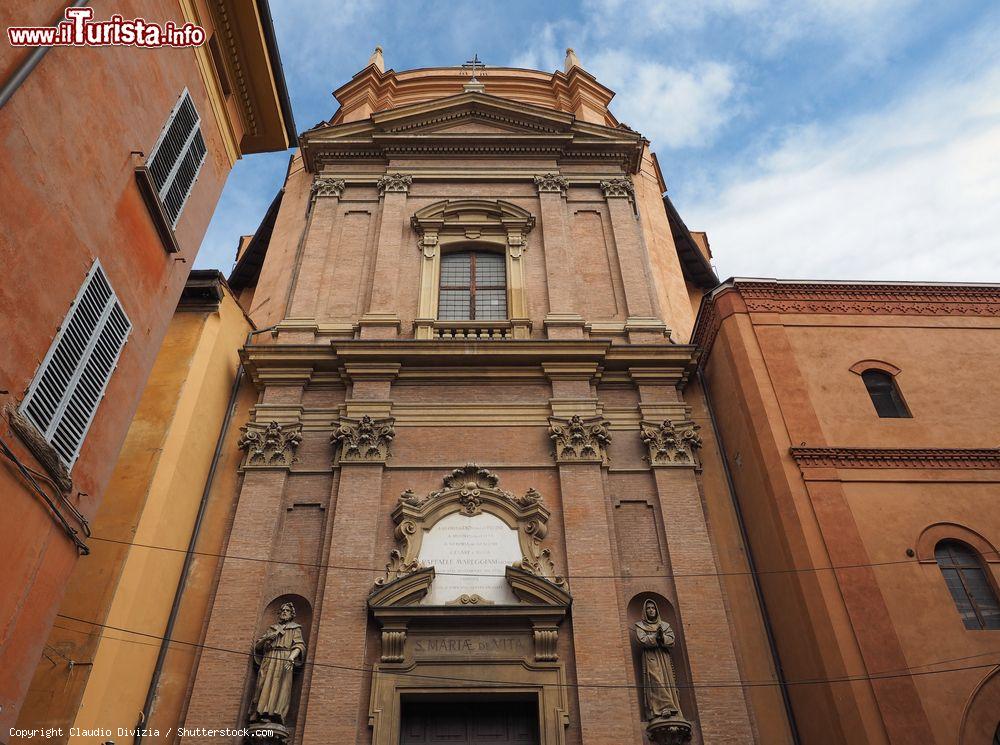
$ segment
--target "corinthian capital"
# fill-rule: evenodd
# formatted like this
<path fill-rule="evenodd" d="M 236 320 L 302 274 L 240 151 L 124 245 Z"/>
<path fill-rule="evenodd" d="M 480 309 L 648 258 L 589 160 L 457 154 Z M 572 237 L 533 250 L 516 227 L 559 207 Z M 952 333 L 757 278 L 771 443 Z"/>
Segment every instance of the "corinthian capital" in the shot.
<path fill-rule="evenodd" d="M 398 192 L 407 193 L 412 182 L 412 176 L 403 174 L 393 173 L 382 176 L 377 183 L 380 195 L 390 192 Z"/>
<path fill-rule="evenodd" d="M 386 462 L 391 455 L 389 447 L 395 436 L 393 417 L 378 419 L 366 415 L 358 419 L 342 418 L 330 440 L 341 443 L 342 449 L 340 459 L 341 463 L 357 463 Z"/>
<path fill-rule="evenodd" d="M 265 424 L 252 421 L 241 427 L 241 436 L 237 445 L 246 452 L 245 467 L 252 468 L 276 467 L 281 468 L 291 466 L 295 459 L 295 452 L 302 439 L 302 423 L 282 425 L 275 421 Z"/>
<path fill-rule="evenodd" d="M 599 182 L 605 199 L 616 198 L 623 198 L 634 199 L 634 185 L 630 178 L 622 178 L 620 179 L 613 179 Z"/>
<path fill-rule="evenodd" d="M 534 176 L 534 182 L 539 193 L 555 193 L 564 194 L 568 188 L 569 182 L 567 178 L 554 173 L 549 173 L 542 175 Z"/>
<path fill-rule="evenodd" d="M 577 414 L 567 419 L 549 418 L 550 439 L 554 442 L 554 454 L 557 462 L 588 462 L 607 463 L 607 446 L 612 439 L 605 420 L 599 416 L 583 418 Z"/>
<path fill-rule="evenodd" d="M 313 199 L 321 197 L 340 197 L 346 187 L 345 181 L 341 179 L 337 179 L 326 177 L 316 177 L 311 186 L 311 194 Z"/>
<path fill-rule="evenodd" d="M 648 460 L 652 466 L 697 466 L 695 451 L 702 447 L 702 440 L 698 432 L 700 426 L 693 424 L 676 424 L 668 419 L 659 424 L 640 422 L 640 437 L 649 450 Z"/>

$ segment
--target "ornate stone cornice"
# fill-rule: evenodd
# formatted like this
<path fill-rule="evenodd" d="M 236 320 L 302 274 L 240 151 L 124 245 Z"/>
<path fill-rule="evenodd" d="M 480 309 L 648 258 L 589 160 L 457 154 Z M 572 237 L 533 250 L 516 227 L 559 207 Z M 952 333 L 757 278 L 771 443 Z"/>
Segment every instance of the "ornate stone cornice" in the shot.
<path fill-rule="evenodd" d="M 282 425 L 275 421 L 269 423 L 249 422 L 240 428 L 241 436 L 237 445 L 246 452 L 244 468 L 288 468 L 296 461 L 295 452 L 302 439 L 302 423 Z"/>
<path fill-rule="evenodd" d="M 317 176 L 313 181 L 311 188 L 311 195 L 313 199 L 321 197 L 341 197 L 346 185 L 345 180 L 326 177 L 321 177 Z"/>
<path fill-rule="evenodd" d="M 378 179 L 377 184 L 380 196 L 388 192 L 397 192 L 408 193 L 412 180 L 412 176 L 404 174 L 394 173 L 387 174 Z"/>
<path fill-rule="evenodd" d="M 555 173 L 545 173 L 547 174 L 534 176 L 534 182 L 539 193 L 553 193 L 564 194 L 569 186 L 569 181 L 567 178 Z"/>
<path fill-rule="evenodd" d="M 566 420 L 549 416 L 549 435 L 554 444 L 554 457 L 558 463 L 589 462 L 608 463 L 607 446 L 612 439 L 605 419 L 601 416 L 585 417 L 574 415 Z"/>
<path fill-rule="evenodd" d="M 819 448 L 793 447 L 789 451 L 800 467 L 866 469 L 1000 469 L 1000 449 L 918 449 L 888 448 Z"/>
<path fill-rule="evenodd" d="M 603 194 L 606 199 L 615 198 L 626 198 L 630 200 L 634 198 L 634 186 L 632 180 L 624 177 L 620 179 L 613 179 L 605 181 L 601 181 L 600 184 Z"/>
<path fill-rule="evenodd" d="M 385 463 L 391 456 L 390 445 L 395 436 L 394 425 L 394 418 L 390 417 L 377 419 L 366 415 L 359 419 L 341 418 L 337 428 L 331 437 L 331 441 L 340 443 L 341 447 L 340 463 Z"/>
<path fill-rule="evenodd" d="M 640 438 L 649 450 L 648 461 L 652 467 L 671 466 L 679 466 L 694 467 L 698 465 L 696 451 L 702 447 L 702 440 L 698 432 L 700 427 L 692 423 L 674 423 L 668 419 L 658 424 L 644 421 L 640 423 Z"/>

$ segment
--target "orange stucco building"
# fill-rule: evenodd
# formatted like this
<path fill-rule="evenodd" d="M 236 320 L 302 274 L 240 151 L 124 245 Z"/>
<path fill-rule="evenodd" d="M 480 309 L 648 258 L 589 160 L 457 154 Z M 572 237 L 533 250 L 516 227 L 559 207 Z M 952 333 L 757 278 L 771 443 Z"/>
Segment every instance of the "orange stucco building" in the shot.
<path fill-rule="evenodd" d="M 0 45 L 0 139 L 3 156 L 0 160 L 0 254 L 5 280 L 0 287 L 0 315 L 7 321 L 0 353 L 0 432 L 4 445 L 0 466 L 1 520 L 16 529 L 0 573 L 0 731 L 13 725 L 55 618 L 66 581 L 88 546 L 88 524 L 97 512 L 144 385 L 227 176 L 235 161 L 246 154 L 287 149 L 295 134 L 266 2 L 157 0 L 153 2 L 91 2 L 95 20 L 106 20 L 114 13 L 161 22 L 193 23 L 206 29 L 207 43 L 193 48 L 68 47 L 28 48 Z M 66 2 L 3 3 L 0 12 L 2 26 L 51 26 L 62 18 Z"/>

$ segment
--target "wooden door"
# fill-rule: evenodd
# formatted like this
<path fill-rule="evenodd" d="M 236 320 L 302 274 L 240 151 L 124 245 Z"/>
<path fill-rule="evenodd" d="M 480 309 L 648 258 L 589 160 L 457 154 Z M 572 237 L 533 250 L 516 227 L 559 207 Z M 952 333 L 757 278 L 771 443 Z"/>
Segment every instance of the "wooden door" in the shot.
<path fill-rule="evenodd" d="M 460 700 L 452 703 L 412 701 L 403 705 L 400 745 L 539 745 L 537 705 L 533 702 L 486 701 Z"/>

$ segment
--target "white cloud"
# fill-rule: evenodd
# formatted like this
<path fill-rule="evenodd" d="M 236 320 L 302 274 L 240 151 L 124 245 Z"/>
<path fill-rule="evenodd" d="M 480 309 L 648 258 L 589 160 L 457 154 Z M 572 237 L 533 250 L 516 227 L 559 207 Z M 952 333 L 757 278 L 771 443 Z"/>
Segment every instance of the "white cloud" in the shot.
<path fill-rule="evenodd" d="M 815 125 L 788 133 L 782 144 L 752 165 L 729 173 L 721 191 L 684 210 L 686 222 L 694 229 L 708 229 L 720 275 L 906 280 L 995 281 L 1000 279 L 1000 101 L 993 93 L 1000 89 L 1000 64 L 982 68 L 969 79 L 964 71 L 977 69 L 966 56 L 949 74 L 941 76 L 873 114 L 853 117 L 840 123 Z"/>
<path fill-rule="evenodd" d="M 730 66 L 715 62 L 703 62 L 686 70 L 639 58 L 623 51 L 610 51 L 595 55 L 586 66 L 600 80 L 618 92 L 613 107 L 617 117 L 651 139 L 655 147 L 675 148 L 710 144 L 718 131 L 738 110 L 732 99 L 736 87 L 735 72 Z"/>

